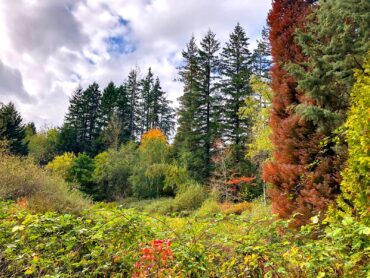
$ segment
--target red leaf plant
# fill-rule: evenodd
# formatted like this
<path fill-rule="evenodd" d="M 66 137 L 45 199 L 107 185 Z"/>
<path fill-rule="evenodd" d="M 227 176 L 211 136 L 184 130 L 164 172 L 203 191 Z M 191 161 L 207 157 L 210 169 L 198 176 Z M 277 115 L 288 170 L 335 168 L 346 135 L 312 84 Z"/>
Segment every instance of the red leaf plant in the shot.
<path fill-rule="evenodd" d="M 173 255 L 170 247 L 171 245 L 171 240 L 168 239 L 164 240 L 157 239 L 145 244 L 141 244 L 142 247 L 140 251 L 141 255 L 140 259 L 135 265 L 132 277 L 134 278 L 153 277 L 167 277 L 171 276 L 171 270 L 168 265 L 169 261 L 173 260 Z"/>

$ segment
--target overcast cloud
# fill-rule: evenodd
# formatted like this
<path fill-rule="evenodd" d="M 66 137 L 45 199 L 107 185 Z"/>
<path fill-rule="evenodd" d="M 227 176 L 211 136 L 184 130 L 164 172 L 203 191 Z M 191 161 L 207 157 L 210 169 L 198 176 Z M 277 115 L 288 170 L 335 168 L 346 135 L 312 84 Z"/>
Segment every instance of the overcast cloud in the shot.
<path fill-rule="evenodd" d="M 120 84 L 132 68 L 138 66 L 144 74 L 150 65 L 154 72 L 161 80 L 162 86 L 174 102 L 181 95 L 182 85 L 173 81 L 177 76 L 176 68 L 181 62 L 181 51 L 193 33 L 199 40 L 210 27 L 221 42 L 225 42 L 238 21 L 243 26 L 251 40 L 251 48 L 255 45 L 255 40 L 259 37 L 271 4 L 271 0 L 55 0 L 10 0 L 0 2 L 0 102 L 13 101 L 22 114 L 26 121 L 34 121 L 39 127 L 43 125 L 61 125 L 68 106 L 68 98 L 76 87 L 80 84 L 84 87 L 96 80 L 103 89 L 110 80 Z"/>

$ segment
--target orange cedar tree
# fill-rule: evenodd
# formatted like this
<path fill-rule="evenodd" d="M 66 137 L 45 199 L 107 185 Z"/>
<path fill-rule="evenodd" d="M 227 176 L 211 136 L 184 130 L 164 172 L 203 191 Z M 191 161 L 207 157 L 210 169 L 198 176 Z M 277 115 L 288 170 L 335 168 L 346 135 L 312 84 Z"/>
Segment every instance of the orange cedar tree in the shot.
<path fill-rule="evenodd" d="M 337 195 L 339 181 L 335 173 L 331 173 L 331 169 L 336 166 L 334 161 L 324 161 L 319 165 L 313 166 L 320 153 L 320 142 L 323 138 L 322 134 L 318 133 L 316 127 L 312 122 L 305 120 L 294 111 L 294 106 L 304 102 L 314 103 L 305 96 L 304 92 L 298 90 L 295 78 L 286 71 L 287 64 L 301 64 L 306 59 L 295 39 L 296 28 L 303 28 L 306 18 L 316 1 L 310 0 L 275 0 L 269 15 L 268 20 L 271 29 L 270 34 L 270 41 L 272 49 L 273 64 L 272 73 L 272 88 L 274 93 L 271 116 L 272 140 L 274 147 L 274 160 L 265 165 L 263 176 L 264 180 L 272 184 L 269 194 L 272 200 L 273 211 L 283 218 L 289 217 L 297 213 L 295 225 L 305 224 L 311 216 L 325 209 L 329 202 Z"/>

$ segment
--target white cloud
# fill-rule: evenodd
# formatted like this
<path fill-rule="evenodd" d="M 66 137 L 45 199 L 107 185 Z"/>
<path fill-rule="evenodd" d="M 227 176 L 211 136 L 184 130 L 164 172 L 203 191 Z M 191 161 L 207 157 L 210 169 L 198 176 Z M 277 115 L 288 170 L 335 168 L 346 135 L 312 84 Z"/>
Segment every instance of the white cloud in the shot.
<path fill-rule="evenodd" d="M 38 126 L 48 123 L 60 126 L 68 106 L 68 98 L 79 83 L 84 87 L 96 80 L 103 88 L 110 81 L 121 83 L 133 67 L 139 66 L 144 74 L 150 65 L 155 73 L 159 76 L 163 87 L 174 101 L 181 95 L 181 84 L 172 81 L 178 76 L 176 68 L 181 61 L 181 51 L 193 33 L 199 40 L 210 27 L 221 42 L 225 42 L 236 23 L 240 22 L 251 39 L 251 46 L 259 35 L 271 4 L 271 0 L 230 0 L 226 1 L 216 0 L 51 0 L 18 0 L 16 1 L 1 1 L 0 8 L 0 102 L 14 101 L 27 121 L 35 121 Z"/>

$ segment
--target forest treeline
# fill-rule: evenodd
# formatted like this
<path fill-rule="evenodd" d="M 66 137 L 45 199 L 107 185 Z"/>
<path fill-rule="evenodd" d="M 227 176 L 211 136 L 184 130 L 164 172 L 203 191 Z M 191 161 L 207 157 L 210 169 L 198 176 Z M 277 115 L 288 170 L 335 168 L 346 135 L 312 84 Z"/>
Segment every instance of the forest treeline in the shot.
<path fill-rule="evenodd" d="M 142 76 L 137 69 L 132 70 L 122 84 L 109 83 L 101 92 L 97 83 L 74 91 L 62 126 L 37 131 L 33 123 L 26 124 L 12 103 L 0 105 L 0 276 L 18 276 L 69 275 L 73 277 L 87 276 L 182 277 L 370 277 L 370 0 L 274 0 L 257 47 L 251 52 L 246 31 L 238 23 L 224 45 L 210 29 L 203 38 L 191 37 L 182 52 L 183 60 L 178 70 L 178 81 L 184 85 L 178 109 L 174 109 L 151 69 Z"/>
<path fill-rule="evenodd" d="M 15 125 L 4 126 L 3 134 L 6 139 L 11 139 L 10 147 L 13 153 L 24 155 L 28 153 L 38 164 L 54 171 L 63 164 L 72 165 L 65 177 L 69 182 L 75 182 L 80 185 L 82 190 L 98 200 L 106 200 L 133 195 L 137 197 L 159 197 L 165 195 L 173 196 L 178 189 L 179 183 L 199 183 L 206 184 L 222 170 L 217 157 L 227 156 L 224 162 L 228 164 L 222 183 L 226 186 L 228 180 L 242 176 L 258 176 L 259 166 L 246 157 L 247 144 L 252 138 L 252 116 L 255 110 L 270 105 L 261 100 L 249 106 L 257 108 L 247 113 L 241 113 L 247 99 L 254 101 L 260 92 L 253 92 L 251 81 L 253 76 L 256 83 L 268 82 L 271 62 L 267 28 L 263 30 L 262 36 L 253 52 L 249 50 L 249 39 L 241 26 L 237 24 L 223 48 L 210 29 L 198 43 L 193 36 L 183 51 L 183 62 L 179 70 L 179 82 L 184 83 L 184 93 L 179 99 L 180 105 L 177 115 L 161 86 L 159 78 L 155 78 L 150 68 L 145 76 L 141 77 L 138 69 L 131 70 L 127 78 L 122 85 L 116 85 L 111 81 L 102 92 L 96 82 L 84 89 L 80 87 L 73 92 L 63 125 L 59 128 L 53 128 L 37 132 L 33 123 L 24 125 L 20 116 L 12 104 L 4 105 L 2 109 L 2 117 L 10 119 L 18 119 Z M 166 141 L 159 139 L 163 146 L 157 145 L 158 150 L 150 147 L 150 159 L 145 155 L 141 161 L 142 139 L 145 134 L 149 136 L 156 133 L 158 138 L 167 137 Z M 107 173 L 101 170 L 102 164 L 120 168 L 120 176 L 110 177 L 103 181 L 96 176 Z M 262 182 L 258 179 L 258 185 L 252 191 L 239 199 L 251 199 L 262 193 Z M 136 172 L 145 174 L 141 178 L 134 176 Z M 173 138 L 173 144 L 168 145 L 168 138 Z M 118 166 L 112 160 L 113 156 L 117 159 Z M 151 162 L 146 168 L 140 167 Z M 177 133 L 173 134 L 177 123 Z M 122 167 L 127 163 L 125 172 Z M 173 178 L 168 182 L 168 175 Z M 267 125 L 268 118 L 263 122 Z"/>
<path fill-rule="evenodd" d="M 13 104 L 3 105 L 0 110 L 1 123 L 0 136 L 9 141 L 10 152 L 17 155 L 29 155 L 40 165 L 53 172 L 61 172 L 67 181 L 78 184 L 83 191 L 97 200 L 110 200 L 130 196 L 145 198 L 176 195 L 183 185 L 199 184 L 216 192 L 219 200 L 235 202 L 249 200 L 267 192 L 273 207 L 273 212 L 284 218 L 296 215 L 296 225 L 306 224 L 311 217 L 325 211 L 346 189 L 342 188 L 343 171 L 350 160 L 348 130 L 353 127 L 347 121 L 355 96 L 351 96 L 355 82 L 362 82 L 367 75 L 366 60 L 369 48 L 369 1 L 300 1 L 275 0 L 265 27 L 254 51 L 250 50 L 249 39 L 241 25 L 237 24 L 224 45 L 217 40 L 216 34 L 210 30 L 199 40 L 192 36 L 182 52 L 183 59 L 177 80 L 183 84 L 183 93 L 179 100 L 179 107 L 176 112 L 150 68 L 142 78 L 137 70 L 132 70 L 121 86 L 110 83 L 102 92 L 95 82 L 85 89 L 77 88 L 71 98 L 67 114 L 61 127 L 37 132 L 33 124 L 25 125 Z M 355 205 L 346 197 L 343 202 L 355 210 Z M 366 108 L 367 94 L 364 98 Z"/>

